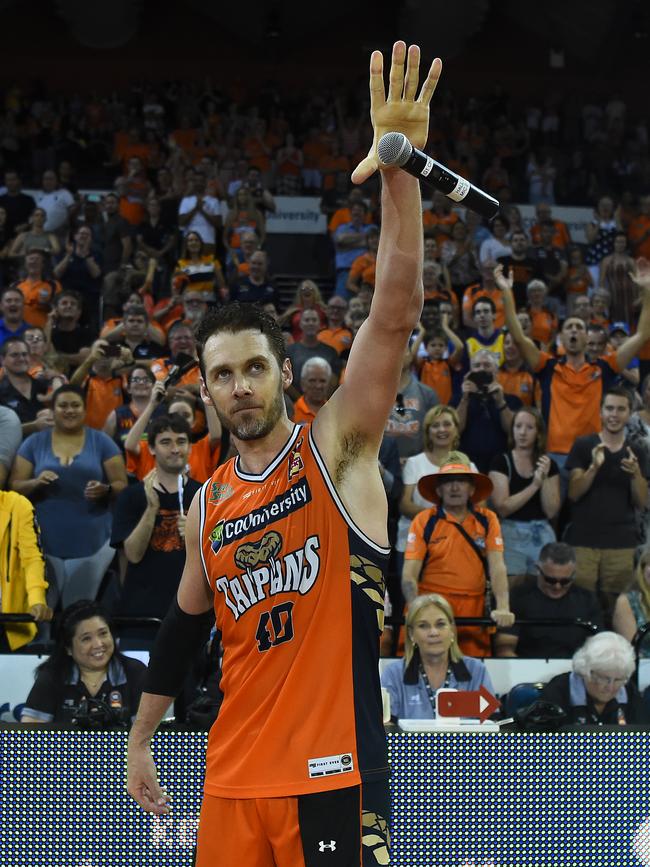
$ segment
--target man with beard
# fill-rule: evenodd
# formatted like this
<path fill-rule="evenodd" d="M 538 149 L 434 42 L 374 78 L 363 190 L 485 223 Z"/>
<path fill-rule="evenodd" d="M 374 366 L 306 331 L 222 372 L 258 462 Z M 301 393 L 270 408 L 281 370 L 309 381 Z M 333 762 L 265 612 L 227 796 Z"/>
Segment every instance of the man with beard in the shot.
<path fill-rule="evenodd" d="M 565 319 L 560 333 L 565 355 L 560 359 L 540 350 L 533 341 L 524 334 L 517 316 L 512 290 L 512 275 L 505 276 L 501 264 L 495 268 L 495 279 L 503 294 L 507 328 L 518 346 L 525 362 L 534 373 L 541 387 L 542 399 L 542 411 L 547 427 L 547 450 L 563 472 L 567 456 L 576 437 L 596 433 L 601 427 L 599 408 L 603 393 L 637 353 L 650 337 L 650 267 L 638 264 L 633 279 L 640 289 L 643 301 L 637 332 L 622 343 L 615 352 L 590 361 L 586 354 L 587 330 L 585 322 L 576 316 L 570 316 Z"/>
<path fill-rule="evenodd" d="M 377 283 L 370 313 L 354 340 L 344 381 L 308 428 L 295 425 L 288 420 L 283 396 L 293 375 L 277 322 L 253 304 L 233 304 L 206 316 L 198 335 L 203 400 L 216 409 L 223 425 L 230 431 L 239 455 L 214 473 L 191 505 L 186 528 L 186 563 L 176 600 L 157 637 L 139 711 L 130 735 L 128 792 L 149 812 L 168 813 L 169 798 L 159 785 L 149 743 L 165 710 L 181 685 L 190 660 L 217 618 L 224 648 L 222 709 L 210 735 L 196 865 L 276 867 L 321 863 L 325 851 L 347 866 L 388 864 L 388 768 L 378 675 L 379 638 L 383 621 L 384 574 L 388 556 L 386 495 L 378 467 L 378 454 L 384 427 L 397 390 L 403 351 L 422 309 L 422 212 L 418 180 L 399 170 L 383 169 L 381 238 L 377 260 Z M 405 130 L 416 147 L 423 147 L 428 133 L 428 105 L 440 73 L 440 61 L 434 61 L 417 100 L 419 48 L 399 42 L 393 48 L 389 93 L 385 96 L 381 52 L 372 52 L 370 76 L 371 114 L 375 136 L 369 154 L 354 170 L 353 181 L 361 184 L 380 167 L 376 146 L 384 132 Z"/>
<path fill-rule="evenodd" d="M 627 440 L 626 429 L 632 410 L 632 395 L 621 386 L 605 390 L 600 409 L 602 428 L 600 432 L 578 437 L 571 448 L 566 465 L 570 475 L 568 495 L 572 505 L 567 541 L 576 548 L 576 582 L 583 587 L 601 592 L 605 608 L 611 616 L 617 596 L 627 590 L 633 578 L 636 531 L 635 510 L 646 506 L 650 468 L 645 451 Z"/>

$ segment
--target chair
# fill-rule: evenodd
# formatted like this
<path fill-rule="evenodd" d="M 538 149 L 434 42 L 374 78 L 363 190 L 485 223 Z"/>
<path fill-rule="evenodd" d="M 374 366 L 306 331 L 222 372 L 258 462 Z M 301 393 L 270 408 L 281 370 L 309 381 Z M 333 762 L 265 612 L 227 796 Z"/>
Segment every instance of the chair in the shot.
<path fill-rule="evenodd" d="M 538 683 L 521 683 L 513 686 L 503 699 L 503 703 L 506 715 L 508 717 L 514 716 L 517 711 L 529 706 L 539 699 L 544 684 Z"/>

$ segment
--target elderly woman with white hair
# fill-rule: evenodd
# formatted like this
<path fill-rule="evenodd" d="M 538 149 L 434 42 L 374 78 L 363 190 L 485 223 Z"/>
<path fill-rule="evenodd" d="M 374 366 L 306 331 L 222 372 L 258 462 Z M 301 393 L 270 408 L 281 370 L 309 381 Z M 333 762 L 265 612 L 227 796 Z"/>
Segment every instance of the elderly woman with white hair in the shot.
<path fill-rule="evenodd" d="M 557 675 L 542 690 L 541 699 L 558 705 L 565 710 L 571 722 L 579 724 L 624 725 L 631 723 L 644 723 L 650 721 L 650 716 L 634 685 L 630 680 L 635 668 L 635 656 L 631 643 L 615 632 L 601 632 L 589 638 L 573 657 L 573 672 Z"/>

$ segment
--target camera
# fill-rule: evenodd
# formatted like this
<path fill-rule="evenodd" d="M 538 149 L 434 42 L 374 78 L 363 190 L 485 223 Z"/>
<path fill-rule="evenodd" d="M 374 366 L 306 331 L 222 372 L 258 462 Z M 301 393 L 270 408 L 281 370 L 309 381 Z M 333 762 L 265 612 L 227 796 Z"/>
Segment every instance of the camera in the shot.
<path fill-rule="evenodd" d="M 118 727 L 125 728 L 128 723 L 128 715 L 122 707 L 114 707 L 101 699 L 92 697 L 88 698 L 84 696 L 78 706 L 74 708 L 71 722 L 73 726 L 83 730 L 97 730 Z"/>
<path fill-rule="evenodd" d="M 493 375 L 489 372 L 484 370 L 472 371 L 468 376 L 468 379 L 476 385 L 478 389 L 478 397 L 482 400 L 487 400 L 489 396 L 488 393 L 488 387 L 493 381 Z"/>

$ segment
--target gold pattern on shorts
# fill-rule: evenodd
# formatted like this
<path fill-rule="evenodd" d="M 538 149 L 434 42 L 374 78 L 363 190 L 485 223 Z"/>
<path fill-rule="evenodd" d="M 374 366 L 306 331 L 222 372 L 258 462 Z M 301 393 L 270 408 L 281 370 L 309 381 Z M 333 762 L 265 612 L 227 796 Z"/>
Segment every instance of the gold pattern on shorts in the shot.
<path fill-rule="evenodd" d="M 387 822 L 382 816 L 370 811 L 363 811 L 362 816 L 362 842 L 366 852 L 370 852 L 378 865 L 390 865 L 389 847 L 390 843 L 390 836 Z"/>

